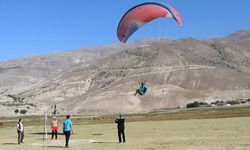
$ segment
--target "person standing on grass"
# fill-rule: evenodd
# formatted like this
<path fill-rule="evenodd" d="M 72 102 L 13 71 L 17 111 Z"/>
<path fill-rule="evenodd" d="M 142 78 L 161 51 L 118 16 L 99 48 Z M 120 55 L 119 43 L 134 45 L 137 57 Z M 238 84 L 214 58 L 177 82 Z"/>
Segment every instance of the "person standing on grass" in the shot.
<path fill-rule="evenodd" d="M 58 121 L 54 115 L 53 120 L 52 118 L 50 125 L 51 123 L 51 131 L 52 133 L 51 140 L 53 140 L 55 134 L 55 139 L 57 139 L 58 127 Z"/>
<path fill-rule="evenodd" d="M 69 147 L 69 143 L 70 135 L 73 134 L 72 121 L 70 119 L 70 115 L 67 115 L 66 118 L 66 120 L 64 120 L 63 125 L 63 132 L 65 135 L 65 140 L 66 144 L 65 142 L 65 148 L 68 148 Z"/>
<path fill-rule="evenodd" d="M 115 124 L 116 122 L 117 124 L 118 133 L 119 143 L 121 143 L 123 138 L 123 143 L 127 142 L 126 141 L 125 138 L 125 134 L 124 130 L 125 128 L 125 124 L 124 126 L 125 122 L 124 115 L 123 114 L 119 114 L 119 118 L 115 120 Z"/>
<path fill-rule="evenodd" d="M 18 138 L 18 144 L 23 143 L 25 142 L 23 142 L 24 136 L 24 126 L 21 118 L 20 118 L 17 124 L 17 128 Z"/>

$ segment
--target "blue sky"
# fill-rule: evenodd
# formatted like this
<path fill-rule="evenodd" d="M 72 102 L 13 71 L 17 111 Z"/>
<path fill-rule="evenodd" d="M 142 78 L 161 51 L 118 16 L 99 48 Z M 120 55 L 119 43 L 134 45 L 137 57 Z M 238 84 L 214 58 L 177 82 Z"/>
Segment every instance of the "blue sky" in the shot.
<path fill-rule="evenodd" d="M 113 42 L 117 42 L 116 32 L 117 26 L 122 16 L 127 10 L 135 5 L 149 1 L 143 0 L 0 0 L 0 60 L 4 60 L 38 54 L 43 54 L 56 51 L 64 51 L 79 48 L 92 47 L 109 44 Z M 250 29 L 250 13 L 249 8 L 250 4 L 250 0 L 159 0 L 157 1 L 169 4 L 176 8 L 181 14 L 183 21 L 183 27 L 179 28 L 173 20 L 167 19 L 159 19 L 152 22 L 143 27 L 128 40 L 133 41 L 140 38 L 147 37 L 153 37 L 164 36 L 176 39 L 188 37 L 201 38 L 206 38 L 223 36 L 242 29 Z"/>

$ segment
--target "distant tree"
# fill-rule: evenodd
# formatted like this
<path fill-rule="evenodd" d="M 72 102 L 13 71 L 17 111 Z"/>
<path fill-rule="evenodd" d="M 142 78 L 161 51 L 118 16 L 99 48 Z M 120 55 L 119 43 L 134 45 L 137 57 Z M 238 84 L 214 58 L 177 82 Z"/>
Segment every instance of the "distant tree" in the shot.
<path fill-rule="evenodd" d="M 19 109 L 15 109 L 14 113 L 15 111 L 15 114 L 19 113 Z"/>
<path fill-rule="evenodd" d="M 236 104 L 240 104 L 240 102 L 236 100 L 230 100 L 232 101 L 227 101 L 227 104 L 236 105 Z"/>
<path fill-rule="evenodd" d="M 188 108 L 195 108 L 200 106 L 200 103 L 196 101 L 192 103 L 189 103 L 185 106 Z"/>
<path fill-rule="evenodd" d="M 198 104 L 203 105 L 208 105 L 208 103 L 206 102 L 201 102 Z"/>
<path fill-rule="evenodd" d="M 244 104 L 248 101 L 243 100 L 239 102 L 242 104 Z"/>
<path fill-rule="evenodd" d="M 26 114 L 27 112 L 27 110 L 22 110 L 21 109 L 20 114 Z"/>

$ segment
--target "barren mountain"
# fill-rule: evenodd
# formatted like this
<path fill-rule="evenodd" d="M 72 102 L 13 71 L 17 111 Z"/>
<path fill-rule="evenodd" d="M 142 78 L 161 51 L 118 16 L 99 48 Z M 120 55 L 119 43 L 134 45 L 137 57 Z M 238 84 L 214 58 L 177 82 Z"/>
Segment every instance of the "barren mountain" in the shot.
<path fill-rule="evenodd" d="M 137 43 L 129 43 L 128 46 L 118 44 L 112 45 L 106 49 L 102 57 L 98 57 L 93 49 L 80 51 L 76 51 L 60 54 L 52 54 L 57 56 L 50 63 L 40 59 L 41 56 L 33 57 L 32 65 L 26 62 L 28 58 L 11 61 L 14 65 L 7 65 L 8 61 L 0 64 L 3 68 L 16 66 L 25 62 L 25 67 L 13 68 L 28 76 L 37 79 L 33 83 L 31 80 L 28 86 L 20 84 L 20 81 L 14 80 L 6 76 L 3 81 L 9 80 L 8 85 L 12 86 L 18 83 L 22 90 L 11 95 L 6 91 L 2 91 L 0 99 L 2 107 L 9 114 L 14 114 L 14 109 L 26 109 L 29 114 L 39 114 L 44 110 L 52 112 L 52 106 L 57 105 L 58 113 L 63 114 L 69 113 L 76 114 L 101 114 L 121 112 L 127 113 L 149 111 L 153 109 L 183 106 L 188 103 L 196 100 L 201 101 L 230 100 L 250 97 L 250 50 L 247 42 L 250 35 L 250 31 L 240 31 L 229 36 L 213 40 L 197 40 L 192 38 L 176 40 L 148 40 L 137 41 Z M 138 80 L 145 80 L 149 90 L 145 96 L 134 96 L 133 94 L 138 85 Z M 46 63 L 46 69 L 41 71 L 35 65 L 36 60 L 40 62 L 38 64 Z M 73 63 L 72 58 L 77 58 L 77 63 Z M 1 74 L 6 73 L 4 68 Z M 29 66 L 32 71 L 28 72 Z M 19 73 L 12 73 L 17 76 Z M 42 57 L 50 57 L 51 55 L 45 56 Z M 87 60 L 81 58 L 83 58 L 90 58 Z M 101 47 L 98 52 L 102 51 Z"/>
<path fill-rule="evenodd" d="M 106 57 L 112 54 L 134 46 L 132 44 L 124 45 L 125 44 L 113 43 L 115 44 L 99 47 L 86 49 L 78 49 L 67 52 L 57 53 L 53 53 L 45 55 L 29 56 L 31 57 L 15 59 L 2 62 L 0 62 L 0 84 L 1 88 L 0 89 L 0 93 L 3 92 L 6 94 L 17 94 L 25 90 L 24 87 L 27 87 L 43 81 L 52 76 L 69 69 L 78 64 L 81 63 L 81 65 L 88 65 L 90 62 L 100 58 Z"/>
<path fill-rule="evenodd" d="M 236 32 L 226 37 L 225 37 L 214 39 L 220 42 L 225 44 L 236 45 L 241 46 L 246 48 L 250 48 L 250 30 L 243 30 Z"/>

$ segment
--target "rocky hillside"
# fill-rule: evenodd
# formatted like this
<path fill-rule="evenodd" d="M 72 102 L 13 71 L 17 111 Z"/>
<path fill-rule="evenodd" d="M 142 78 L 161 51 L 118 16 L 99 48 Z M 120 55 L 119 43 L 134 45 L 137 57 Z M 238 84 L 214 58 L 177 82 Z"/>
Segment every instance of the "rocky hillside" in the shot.
<path fill-rule="evenodd" d="M 57 105 L 58 113 L 63 114 L 69 113 L 76 114 L 103 114 L 121 112 L 127 113 L 149 111 L 153 109 L 171 107 L 176 107 L 183 106 L 187 103 L 197 100 L 202 101 L 212 101 L 224 99 L 230 100 L 250 97 L 250 50 L 247 42 L 250 35 L 250 31 L 240 31 L 227 37 L 211 40 L 197 40 L 192 38 L 176 40 L 162 40 L 142 40 L 127 45 L 113 44 L 106 49 L 100 52 L 101 48 L 97 51 L 93 49 L 89 51 L 81 50 L 60 54 L 52 54 L 60 57 L 52 57 L 56 58 L 49 62 L 41 59 L 41 56 L 33 57 L 32 66 L 28 63 L 17 68 L 17 64 L 21 64 L 31 58 L 15 60 L 21 62 L 15 63 L 12 59 L 13 65 L 7 65 L 9 62 L 2 62 L 0 73 L 3 74 L 7 72 L 14 76 L 23 77 L 23 73 L 29 77 L 29 84 L 22 83 L 19 78 L 10 77 L 6 76 L 2 81 L 5 88 L 1 93 L 0 104 L 6 114 L 14 114 L 15 109 L 22 110 L 27 110 L 29 114 L 39 114 L 44 110 L 52 112 L 52 106 Z M 138 80 L 145 80 L 149 89 L 145 96 L 134 96 L 133 94 L 138 85 Z M 12 87 L 18 87 L 19 85 L 21 90 L 10 93 Z M 46 69 L 40 69 L 43 62 Z M 15 72 L 11 72 L 12 69 L 19 71 Z M 35 62 L 40 65 L 35 66 Z M 42 57 L 51 57 L 50 55 Z M 33 78 L 37 80 L 30 80 Z"/>
<path fill-rule="evenodd" d="M 250 47 L 250 30 L 243 30 L 236 32 L 226 37 L 218 38 L 214 39 L 220 42 L 225 44 L 236 45 L 244 47 L 249 49 Z"/>
<path fill-rule="evenodd" d="M 62 72 L 70 69 L 77 64 L 86 65 L 97 59 L 103 58 L 108 56 L 112 54 L 134 46 L 136 46 L 132 44 L 124 45 L 125 44 L 113 43 L 115 44 L 100 47 L 85 49 L 78 49 L 67 52 L 57 53 L 53 53 L 45 55 L 29 56 L 31 57 L 15 59 L 2 62 L 0 62 L 0 93 L 2 92 L 6 94 L 17 94 L 23 91 L 28 87 L 37 83 L 41 82 L 54 75 L 56 75 Z"/>

